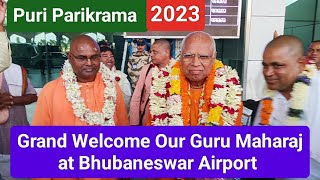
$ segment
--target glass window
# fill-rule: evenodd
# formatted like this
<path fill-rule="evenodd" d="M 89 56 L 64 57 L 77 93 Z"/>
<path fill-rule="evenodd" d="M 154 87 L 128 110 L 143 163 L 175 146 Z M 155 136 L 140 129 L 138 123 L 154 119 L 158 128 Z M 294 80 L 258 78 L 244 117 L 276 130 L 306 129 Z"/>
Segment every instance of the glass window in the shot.
<path fill-rule="evenodd" d="M 284 34 L 290 35 L 294 35 L 298 37 L 303 41 L 305 49 L 307 49 L 308 45 L 314 40 L 318 40 L 320 37 L 320 8 L 319 10 L 320 5 L 318 0 L 288 0 L 286 1 L 287 5 L 286 7 L 285 22 L 285 27 Z"/>

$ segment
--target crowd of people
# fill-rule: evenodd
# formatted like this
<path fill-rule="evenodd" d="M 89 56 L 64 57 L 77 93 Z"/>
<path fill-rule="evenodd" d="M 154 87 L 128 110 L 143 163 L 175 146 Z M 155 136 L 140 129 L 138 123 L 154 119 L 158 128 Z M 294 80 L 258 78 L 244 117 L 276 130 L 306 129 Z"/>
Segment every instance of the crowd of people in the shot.
<path fill-rule="evenodd" d="M 64 64 L 60 77 L 46 84 L 38 95 L 27 77 L 25 68 L 12 63 L 10 47 L 4 28 L 6 3 L 2 3 L 0 7 L 0 173 L 0 179 L 15 179 L 10 176 L 10 127 L 15 126 L 28 126 L 25 106 L 30 103 L 37 102 L 32 125 L 37 126 L 87 126 L 91 125 L 124 126 L 132 125 L 153 126 L 241 126 L 243 109 L 242 89 L 238 74 L 235 70 L 215 58 L 217 53 L 215 42 L 211 35 L 199 31 L 190 33 L 183 39 L 180 58 L 176 60 L 171 57 L 170 44 L 167 40 L 161 39 L 157 40 L 152 44 L 150 52 L 145 51 L 146 42 L 143 38 L 136 41 L 137 51 L 129 58 L 128 67 L 128 76 L 122 72 L 116 69 L 113 49 L 103 42 L 97 42 L 87 35 L 80 35 L 71 40 L 68 61 Z M 263 73 L 266 83 L 265 97 L 259 101 L 253 124 L 259 126 L 286 126 L 297 125 L 308 126 L 310 130 L 311 146 L 310 151 L 310 180 L 320 179 L 320 143 L 318 139 L 320 135 L 320 95 L 320 41 L 312 41 L 305 56 L 303 44 L 297 36 L 283 35 L 275 38 L 266 45 L 263 55 Z"/>

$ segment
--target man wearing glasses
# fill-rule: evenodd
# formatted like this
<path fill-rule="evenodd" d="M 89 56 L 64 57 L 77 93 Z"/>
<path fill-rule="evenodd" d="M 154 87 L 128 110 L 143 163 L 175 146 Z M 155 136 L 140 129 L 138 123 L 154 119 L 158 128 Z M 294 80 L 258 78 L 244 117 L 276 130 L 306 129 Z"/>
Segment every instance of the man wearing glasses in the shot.
<path fill-rule="evenodd" d="M 67 56 L 69 60 L 65 62 L 61 77 L 45 85 L 40 94 L 36 108 L 33 121 L 33 125 L 65 125 L 70 126 L 77 125 L 128 125 L 129 123 L 126 109 L 121 89 L 116 81 L 112 72 L 104 65 L 100 63 L 101 56 L 99 46 L 91 37 L 85 35 L 81 35 L 73 39 L 70 46 L 70 51 Z"/>
<path fill-rule="evenodd" d="M 136 86 L 136 84 L 139 78 L 140 72 L 143 66 L 150 63 L 151 62 L 150 55 L 146 50 L 145 52 L 146 43 L 144 39 L 137 39 L 136 42 L 137 47 L 137 51 L 132 54 L 132 56 L 130 56 L 128 63 L 128 74 L 131 80 L 133 90 Z"/>
<path fill-rule="evenodd" d="M 175 64 L 169 72 L 161 72 L 160 75 L 154 77 L 152 84 L 150 96 L 150 110 L 151 118 L 149 118 L 150 124 L 155 125 L 184 126 L 211 125 L 229 126 L 241 125 L 242 106 L 241 97 L 242 89 L 240 85 L 239 78 L 236 71 L 216 60 L 216 49 L 215 42 L 211 36 L 204 32 L 193 32 L 186 36 L 182 43 L 182 49 L 180 59 Z M 157 78 L 162 76 L 162 79 Z"/>

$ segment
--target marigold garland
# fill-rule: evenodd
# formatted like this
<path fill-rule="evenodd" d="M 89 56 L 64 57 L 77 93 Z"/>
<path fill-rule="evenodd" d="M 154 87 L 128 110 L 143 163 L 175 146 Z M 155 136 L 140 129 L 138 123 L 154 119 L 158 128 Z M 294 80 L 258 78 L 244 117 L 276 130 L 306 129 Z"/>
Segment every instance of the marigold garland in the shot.
<path fill-rule="evenodd" d="M 270 124 L 269 120 L 271 115 L 273 111 L 272 103 L 272 99 L 270 98 L 266 98 L 262 100 L 262 106 L 263 108 L 261 110 L 261 120 L 260 125 L 268 125 Z"/>
<path fill-rule="evenodd" d="M 241 89 L 236 71 L 227 66 L 224 66 L 221 61 L 215 60 L 214 66 L 211 70 L 204 84 L 204 90 L 200 97 L 198 121 L 200 125 L 240 125 L 238 116 L 241 109 Z M 190 86 L 187 79 L 181 70 L 180 71 L 181 65 L 178 61 L 173 67 L 170 73 L 170 85 L 169 92 L 170 96 L 167 99 L 167 109 L 168 114 L 167 119 L 168 125 L 189 125 L 190 121 L 190 105 L 191 101 L 190 92 Z M 161 125 L 157 122 L 154 122 L 153 125 Z"/>

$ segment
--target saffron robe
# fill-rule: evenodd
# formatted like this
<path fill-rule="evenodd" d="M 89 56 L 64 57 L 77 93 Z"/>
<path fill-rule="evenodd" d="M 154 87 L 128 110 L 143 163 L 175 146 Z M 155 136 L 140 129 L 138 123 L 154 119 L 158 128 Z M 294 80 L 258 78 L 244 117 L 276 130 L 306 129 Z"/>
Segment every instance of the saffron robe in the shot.
<path fill-rule="evenodd" d="M 35 111 L 33 120 L 32 125 L 41 126 L 84 126 L 88 125 L 87 123 L 82 121 L 74 115 L 72 105 L 67 99 L 66 94 L 66 90 L 64 85 L 64 81 L 60 76 L 59 78 L 46 84 L 40 93 Z M 100 73 L 98 73 L 94 81 L 85 83 L 80 83 L 81 87 L 80 89 L 81 93 L 81 97 L 85 100 L 86 107 L 93 111 L 98 112 L 102 112 L 102 108 L 104 104 L 104 88 L 105 86 L 102 77 Z M 129 125 L 128 117 L 126 109 L 122 92 L 118 84 L 116 82 L 116 104 L 114 116 L 115 125 L 120 126 L 124 126 Z"/>

